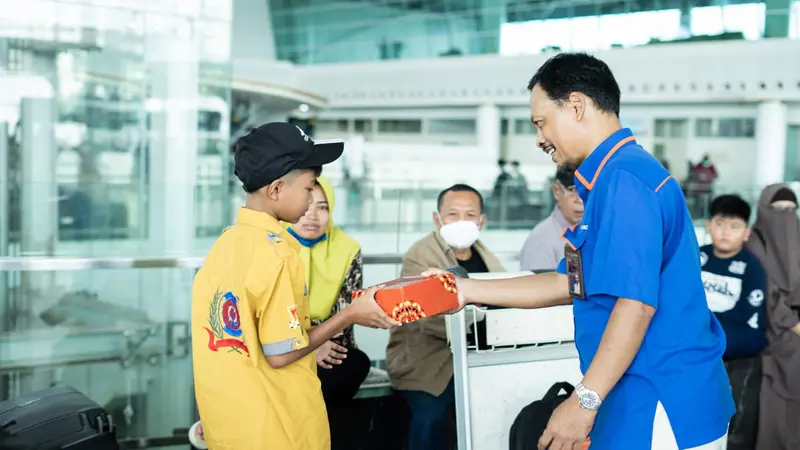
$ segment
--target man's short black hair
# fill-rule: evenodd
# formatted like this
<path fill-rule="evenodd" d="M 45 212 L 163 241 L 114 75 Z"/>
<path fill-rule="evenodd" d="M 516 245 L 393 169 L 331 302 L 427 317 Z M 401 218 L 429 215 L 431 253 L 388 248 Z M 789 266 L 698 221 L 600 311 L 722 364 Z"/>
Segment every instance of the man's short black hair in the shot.
<path fill-rule="evenodd" d="M 474 188 L 468 185 L 464 184 L 455 184 L 447 188 L 440 192 L 437 199 L 437 210 L 441 211 L 443 200 L 446 194 L 450 192 L 471 192 L 478 196 L 479 201 L 480 211 L 482 214 L 484 206 L 484 200 L 482 194 Z"/>
<path fill-rule="evenodd" d="M 572 92 L 579 92 L 592 99 L 599 110 L 619 116 L 621 92 L 619 86 L 607 64 L 599 59 L 585 53 L 560 53 L 547 60 L 537 71 L 529 81 L 527 89 L 531 90 L 537 85 L 554 101 L 566 101 Z"/>
<path fill-rule="evenodd" d="M 743 199 L 737 195 L 730 194 L 728 195 L 722 195 L 717 197 L 712 201 L 710 209 L 710 217 L 714 217 L 718 216 L 722 218 L 737 218 L 741 219 L 747 223 L 749 223 L 751 212 L 751 206 Z"/>

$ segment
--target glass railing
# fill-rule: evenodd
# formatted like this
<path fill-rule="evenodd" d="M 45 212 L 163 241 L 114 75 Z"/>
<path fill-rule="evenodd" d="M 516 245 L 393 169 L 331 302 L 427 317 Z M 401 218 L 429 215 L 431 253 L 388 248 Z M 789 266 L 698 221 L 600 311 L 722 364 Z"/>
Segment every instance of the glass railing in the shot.
<path fill-rule="evenodd" d="M 0 252 L 0 256 L 118 257 L 172 254 L 202 256 L 223 229 L 232 223 L 237 210 L 244 202 L 243 192 L 238 186 L 203 185 L 187 189 L 177 185 L 160 188 L 127 184 L 65 185 L 54 182 L 21 184 L 0 180 Z M 402 182 L 364 180 L 359 182 L 337 183 L 334 222 L 361 242 L 366 251 L 371 253 L 402 252 L 413 242 L 434 229 L 433 214 L 436 210 L 438 194 L 447 186 L 436 183 L 414 183 L 412 187 L 404 187 Z M 484 233 L 490 236 L 497 231 L 523 235 L 551 213 L 555 205 L 549 185 L 510 186 L 482 190 L 487 219 Z M 714 185 L 711 192 L 695 192 L 689 187 L 685 192 L 687 205 L 698 224 L 707 219 L 711 199 L 716 195 L 735 193 L 745 198 L 755 210 L 760 190 L 751 186 Z M 499 242 L 500 252 L 518 251 L 522 237 L 519 242 Z M 792 183 L 793 188 L 800 193 L 800 183 Z"/>
<path fill-rule="evenodd" d="M 160 442 L 172 445 L 187 444 L 186 435 L 173 436 L 173 430 L 188 427 L 195 419 L 191 354 L 190 318 L 191 282 L 203 258 L 0 258 L 0 401 L 33 391 L 57 385 L 69 385 L 84 393 L 108 410 L 117 426 L 117 437 L 129 443 L 126 448 L 153 448 Z M 397 275 L 400 254 L 365 255 L 365 283 L 372 284 L 392 278 Z M 143 447 L 134 446 L 141 438 L 156 438 Z"/>

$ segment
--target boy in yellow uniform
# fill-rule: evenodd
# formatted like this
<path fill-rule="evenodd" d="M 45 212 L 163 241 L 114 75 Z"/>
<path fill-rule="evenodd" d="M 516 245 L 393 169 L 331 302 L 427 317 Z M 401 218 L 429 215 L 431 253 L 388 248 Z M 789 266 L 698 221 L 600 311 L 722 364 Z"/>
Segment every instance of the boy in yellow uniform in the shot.
<path fill-rule="evenodd" d="M 311 330 L 303 265 L 298 253 L 299 243 L 284 230 L 279 221 L 295 223 L 304 215 L 311 200 L 311 193 L 322 166 L 337 159 L 344 149 L 341 141 L 316 144 L 297 127 L 287 123 L 269 123 L 258 128 L 239 140 L 235 153 L 235 173 L 248 193 L 246 206 L 240 210 L 235 224 L 222 233 L 212 248 L 194 281 L 192 297 L 192 336 L 195 390 L 205 440 L 211 450 L 326 450 L 330 448 L 329 427 L 316 369 L 314 350 L 353 323 L 379 328 L 390 328 L 400 324 L 387 316 L 374 301 L 374 291 L 355 301 L 332 319 Z"/>

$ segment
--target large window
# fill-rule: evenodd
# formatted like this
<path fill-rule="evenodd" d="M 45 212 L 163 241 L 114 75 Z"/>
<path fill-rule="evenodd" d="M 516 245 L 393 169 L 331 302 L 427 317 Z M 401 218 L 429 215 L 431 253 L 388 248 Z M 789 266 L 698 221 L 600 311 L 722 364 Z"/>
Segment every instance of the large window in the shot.
<path fill-rule="evenodd" d="M 680 11 L 676 9 L 667 10 L 548 20 L 540 20 L 502 24 L 501 31 L 500 53 L 506 55 L 538 53 L 549 49 L 576 50 L 609 49 L 615 46 L 630 46 L 646 44 L 652 39 L 671 40 L 680 36 Z"/>
<path fill-rule="evenodd" d="M 346 119 L 336 119 L 332 120 L 320 120 L 316 121 L 315 126 L 315 131 L 318 133 L 347 133 L 349 125 L 349 121 Z"/>
<path fill-rule="evenodd" d="M 422 121 L 417 119 L 381 119 L 378 123 L 378 133 L 398 133 L 421 134 L 422 130 Z"/>
<path fill-rule="evenodd" d="M 667 138 L 682 138 L 686 137 L 686 119 L 655 119 L 655 129 L 654 134 L 656 137 Z"/>
<path fill-rule="evenodd" d="M 472 135 L 476 134 L 476 119 L 427 119 L 427 134 L 441 134 L 464 135 Z"/>
<path fill-rule="evenodd" d="M 747 4 L 701 7 L 691 8 L 691 23 L 690 30 L 693 35 L 715 35 L 733 32 L 741 32 L 746 39 L 751 40 L 759 39 L 763 35 L 765 7 L 763 3 L 747 3 Z"/>
<path fill-rule="evenodd" d="M 707 118 L 698 118 L 695 122 L 695 136 L 702 138 L 751 138 L 755 136 L 755 119 L 751 118 L 721 118 L 717 119 Z"/>
<path fill-rule="evenodd" d="M 745 39 L 754 40 L 763 37 L 766 7 L 763 1 L 719 6 L 703 6 L 691 8 L 688 12 L 688 29 L 682 29 L 681 10 L 674 9 L 581 17 L 537 20 L 506 23 L 501 26 L 500 41 L 500 53 L 506 55 L 533 54 L 551 51 L 600 50 L 619 46 L 626 47 L 646 44 L 652 40 L 669 41 L 690 35 L 717 35 L 725 33 L 742 33 Z M 792 4 L 790 17 L 789 38 L 800 38 L 800 0 L 795 0 Z"/>
<path fill-rule="evenodd" d="M 514 134 L 521 135 L 537 135 L 537 128 L 533 125 L 529 119 L 514 119 Z"/>

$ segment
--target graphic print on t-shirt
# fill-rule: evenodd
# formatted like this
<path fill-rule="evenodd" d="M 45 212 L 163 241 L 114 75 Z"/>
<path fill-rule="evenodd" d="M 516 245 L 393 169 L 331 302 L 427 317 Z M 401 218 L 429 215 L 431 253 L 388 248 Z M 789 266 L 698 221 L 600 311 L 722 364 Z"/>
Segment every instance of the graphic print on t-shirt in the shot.
<path fill-rule="evenodd" d="M 729 311 L 735 306 L 741 295 L 742 291 L 742 279 L 738 277 L 721 275 L 705 271 L 703 270 L 701 274 L 705 290 L 707 300 L 710 311 L 719 313 Z"/>
<path fill-rule="evenodd" d="M 720 258 L 713 254 L 713 247 L 709 245 L 701 248 L 700 257 L 702 268 L 701 273 L 709 309 L 714 313 L 725 331 L 727 342 L 725 358 L 731 359 L 756 356 L 766 344 L 766 337 L 764 327 L 764 289 L 766 285 L 766 274 L 757 259 L 745 249 L 730 258 Z"/>

